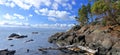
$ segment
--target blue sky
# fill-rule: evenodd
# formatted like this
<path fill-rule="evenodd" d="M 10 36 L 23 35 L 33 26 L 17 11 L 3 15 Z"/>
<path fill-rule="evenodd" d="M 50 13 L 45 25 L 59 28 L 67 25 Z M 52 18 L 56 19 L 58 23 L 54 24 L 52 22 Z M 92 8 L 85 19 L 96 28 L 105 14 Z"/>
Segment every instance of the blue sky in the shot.
<path fill-rule="evenodd" d="M 0 0 L 0 26 L 19 27 L 68 27 L 73 26 L 74 23 L 77 23 L 74 18 L 76 15 L 77 17 L 77 12 L 79 7 L 80 9 L 81 5 L 89 3 L 88 2 L 88 0 Z"/>

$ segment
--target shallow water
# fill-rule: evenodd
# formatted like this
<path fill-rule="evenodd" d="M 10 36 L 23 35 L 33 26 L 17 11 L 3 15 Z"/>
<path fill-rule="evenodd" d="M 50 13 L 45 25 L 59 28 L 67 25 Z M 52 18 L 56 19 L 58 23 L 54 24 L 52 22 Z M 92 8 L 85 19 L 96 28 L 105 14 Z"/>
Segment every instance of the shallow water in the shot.
<path fill-rule="evenodd" d="M 48 37 L 49 37 L 55 33 L 58 32 L 62 32 L 68 30 L 66 29 L 54 29 L 40 28 L 6 28 L 0 27 L 0 49 L 2 50 L 3 49 L 16 50 L 16 51 L 15 55 L 54 55 L 58 54 L 56 55 L 60 54 L 58 52 L 60 51 L 53 51 L 55 50 L 47 51 L 47 53 L 45 53 L 45 54 L 39 51 L 38 52 L 38 48 L 45 47 L 55 46 L 52 44 L 48 43 Z M 18 33 L 23 35 L 27 35 L 28 37 L 27 38 L 19 39 L 8 40 L 8 36 L 13 33 Z M 29 42 L 25 42 L 31 39 L 35 40 L 33 41 Z M 32 32 L 38 32 L 38 34 L 32 34 Z M 27 52 L 27 50 L 28 49 L 31 51 Z M 10 46 L 10 45 L 14 45 L 15 46 Z"/>

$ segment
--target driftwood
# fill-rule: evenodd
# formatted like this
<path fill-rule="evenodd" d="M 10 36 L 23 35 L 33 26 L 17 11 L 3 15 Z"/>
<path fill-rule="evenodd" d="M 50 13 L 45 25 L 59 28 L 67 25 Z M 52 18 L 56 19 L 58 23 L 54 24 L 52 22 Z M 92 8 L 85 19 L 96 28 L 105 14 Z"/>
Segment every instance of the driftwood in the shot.
<path fill-rule="evenodd" d="M 76 45 L 72 45 L 62 46 L 58 44 L 56 45 L 59 47 L 54 48 L 56 47 L 43 48 L 38 49 L 39 51 L 50 50 L 60 50 L 65 49 L 73 51 L 78 51 L 76 52 L 81 51 L 87 51 L 85 52 L 89 53 L 93 55 L 97 53 L 98 51 L 99 50 L 94 50 L 87 47 Z"/>
<path fill-rule="evenodd" d="M 70 45 L 66 46 L 62 46 L 54 48 L 55 47 L 43 48 L 37 49 L 41 51 L 46 50 L 58 50 L 71 48 L 75 45 Z"/>
<path fill-rule="evenodd" d="M 86 51 L 90 53 L 93 53 L 94 54 L 98 52 L 98 50 L 94 50 L 89 48 L 90 47 L 86 47 L 77 45 L 69 45 L 64 47 L 68 48 L 67 49 L 75 51 L 78 50 L 82 50 Z M 63 47 L 58 44 L 57 45 L 59 47 Z M 72 47 L 74 48 L 71 48 Z"/>

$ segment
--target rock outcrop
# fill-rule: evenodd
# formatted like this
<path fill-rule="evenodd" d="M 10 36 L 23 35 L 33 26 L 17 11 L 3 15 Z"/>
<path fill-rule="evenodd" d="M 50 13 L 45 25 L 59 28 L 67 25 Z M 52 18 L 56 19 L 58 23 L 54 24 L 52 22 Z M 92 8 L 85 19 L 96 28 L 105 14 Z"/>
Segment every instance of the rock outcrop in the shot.
<path fill-rule="evenodd" d="M 119 26 L 120 27 L 119 25 L 111 26 L 106 26 L 104 27 L 99 25 L 91 26 L 93 25 L 88 25 L 81 27 L 77 25 L 78 26 L 74 26 L 73 28 L 66 32 L 57 33 L 51 36 L 48 40 L 50 43 L 55 43 L 56 45 L 56 43 L 62 46 L 70 45 L 75 44 L 82 46 L 86 46 L 92 49 L 97 49 L 98 51 L 96 55 L 120 55 L 120 30 Z"/>
<path fill-rule="evenodd" d="M 6 49 L 4 50 L 0 50 L 0 55 L 14 55 L 16 51 L 14 50 L 10 50 Z"/>
<path fill-rule="evenodd" d="M 26 35 L 21 35 L 14 33 L 13 33 L 8 37 L 9 39 L 7 40 L 12 40 L 12 38 L 16 38 L 17 39 L 22 38 L 26 38 L 28 36 Z"/>

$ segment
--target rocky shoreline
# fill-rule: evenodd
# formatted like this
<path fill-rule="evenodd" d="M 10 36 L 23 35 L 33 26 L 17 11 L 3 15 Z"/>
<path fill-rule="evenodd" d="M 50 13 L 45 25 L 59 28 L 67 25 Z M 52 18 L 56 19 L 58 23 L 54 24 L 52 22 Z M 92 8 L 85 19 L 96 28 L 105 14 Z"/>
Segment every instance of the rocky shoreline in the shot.
<path fill-rule="evenodd" d="M 93 27 L 93 25 L 89 25 L 83 26 L 82 27 L 78 25 L 77 25 L 73 27 L 69 30 L 65 32 L 59 32 L 51 36 L 48 40 L 51 44 L 52 43 L 56 44 L 56 43 L 62 46 L 72 45 L 74 44 L 82 46 L 88 47 L 95 50 L 97 50 L 99 51 L 95 54 L 98 55 L 120 55 L 120 27 L 119 25 L 109 26 L 94 25 Z M 79 53 L 84 55 L 86 54 L 84 53 Z"/>

